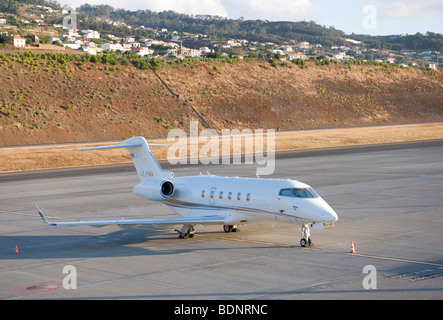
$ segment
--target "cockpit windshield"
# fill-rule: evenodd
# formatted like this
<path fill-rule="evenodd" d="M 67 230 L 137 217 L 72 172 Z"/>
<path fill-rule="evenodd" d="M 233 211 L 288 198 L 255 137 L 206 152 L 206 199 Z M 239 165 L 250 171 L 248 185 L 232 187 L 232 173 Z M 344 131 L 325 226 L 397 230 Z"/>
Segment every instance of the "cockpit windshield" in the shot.
<path fill-rule="evenodd" d="M 281 189 L 279 194 L 280 196 L 284 196 L 302 198 L 317 198 L 320 196 L 311 188 L 288 188 L 286 189 Z"/>

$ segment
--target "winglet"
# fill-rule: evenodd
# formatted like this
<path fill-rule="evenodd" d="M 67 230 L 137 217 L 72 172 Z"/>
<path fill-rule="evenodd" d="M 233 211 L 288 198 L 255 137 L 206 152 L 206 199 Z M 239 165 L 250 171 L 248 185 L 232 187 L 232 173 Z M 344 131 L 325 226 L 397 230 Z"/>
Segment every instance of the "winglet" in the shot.
<path fill-rule="evenodd" d="M 37 204 L 34 203 L 34 205 L 36 208 L 43 222 L 47 224 L 52 226 L 56 226 L 56 224 L 50 223 L 47 221 L 46 217 L 45 217 L 40 209 Z"/>

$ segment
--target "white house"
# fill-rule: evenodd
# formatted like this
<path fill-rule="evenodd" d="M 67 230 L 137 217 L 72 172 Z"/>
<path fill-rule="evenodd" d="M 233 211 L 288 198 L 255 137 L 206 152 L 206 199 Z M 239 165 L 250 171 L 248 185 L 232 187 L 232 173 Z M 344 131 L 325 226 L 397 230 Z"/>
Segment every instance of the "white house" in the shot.
<path fill-rule="evenodd" d="M 177 56 L 178 54 L 177 48 L 171 48 L 167 50 L 166 51 L 165 53 L 169 55 Z"/>
<path fill-rule="evenodd" d="M 209 53 L 212 51 L 207 47 L 200 47 L 199 50 L 201 53 Z"/>
<path fill-rule="evenodd" d="M 344 60 L 346 56 L 346 53 L 344 52 L 340 52 L 340 53 L 333 55 L 333 58 L 337 60 Z"/>
<path fill-rule="evenodd" d="M 437 70 L 437 67 L 435 63 L 427 63 L 429 64 L 425 64 L 425 68 L 427 68 Z"/>
<path fill-rule="evenodd" d="M 73 42 L 78 38 L 81 36 L 78 33 L 78 29 L 70 28 L 67 29 L 65 29 L 65 31 L 60 37 L 61 40 L 69 42 Z"/>
<path fill-rule="evenodd" d="M 97 48 L 95 43 L 91 42 L 88 42 L 83 45 L 82 45 L 80 49 L 83 51 L 93 55 L 96 55 L 97 53 Z"/>
<path fill-rule="evenodd" d="M 228 40 L 226 43 L 226 44 L 232 46 L 230 47 L 241 46 L 241 44 L 235 40 Z"/>
<path fill-rule="evenodd" d="M 25 47 L 26 45 L 26 39 L 22 38 L 20 35 L 16 35 L 14 36 L 13 37 L 13 45 L 16 47 Z"/>
<path fill-rule="evenodd" d="M 80 49 L 81 45 L 77 43 L 63 43 L 63 47 L 68 47 L 72 49 L 76 50 Z"/>
<path fill-rule="evenodd" d="M 160 44 L 160 41 L 151 39 L 146 39 L 145 44 L 147 46 L 156 45 Z"/>
<path fill-rule="evenodd" d="M 281 50 L 279 49 L 275 49 L 270 51 L 272 52 L 270 53 L 274 54 L 278 54 L 282 55 L 285 53 Z"/>
<path fill-rule="evenodd" d="M 180 45 L 176 43 L 172 42 L 168 42 L 166 45 L 169 47 L 173 48 L 177 48 L 181 46 Z"/>
<path fill-rule="evenodd" d="M 302 42 L 301 41 L 298 45 L 298 48 L 301 49 L 309 49 L 310 47 L 310 43 L 306 41 Z"/>
<path fill-rule="evenodd" d="M 184 55 L 187 57 L 199 57 L 201 56 L 201 52 L 199 50 L 193 49 L 187 49 L 189 50 L 185 50 Z"/>
<path fill-rule="evenodd" d="M 154 52 L 154 50 L 150 49 L 147 47 L 137 47 L 132 49 L 132 52 L 138 55 L 144 56 L 147 55 L 152 55 Z"/>
<path fill-rule="evenodd" d="M 98 31 L 92 30 L 82 30 L 83 36 L 83 38 L 88 39 L 100 39 L 100 33 Z"/>
<path fill-rule="evenodd" d="M 293 47 L 291 46 L 284 46 L 280 47 L 280 51 L 281 50 L 285 52 L 294 52 Z"/>
<path fill-rule="evenodd" d="M 115 51 L 119 50 L 123 51 L 123 48 L 120 43 L 112 44 L 114 43 L 103 43 L 101 46 L 101 47 L 103 50 L 104 51 Z"/>
<path fill-rule="evenodd" d="M 309 58 L 304 54 L 298 53 L 289 53 L 286 55 L 286 59 L 289 60 L 300 59 L 305 60 Z"/>

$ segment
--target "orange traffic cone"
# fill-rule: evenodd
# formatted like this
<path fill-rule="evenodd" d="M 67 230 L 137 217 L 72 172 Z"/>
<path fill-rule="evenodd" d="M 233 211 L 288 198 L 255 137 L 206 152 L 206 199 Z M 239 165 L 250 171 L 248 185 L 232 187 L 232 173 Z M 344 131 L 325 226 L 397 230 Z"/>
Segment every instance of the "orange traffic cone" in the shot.
<path fill-rule="evenodd" d="M 17 254 L 19 254 L 18 247 L 16 244 L 15 249 L 15 254 L 19 255 Z"/>
<path fill-rule="evenodd" d="M 351 242 L 351 248 L 350 253 L 356 253 L 353 242 Z"/>

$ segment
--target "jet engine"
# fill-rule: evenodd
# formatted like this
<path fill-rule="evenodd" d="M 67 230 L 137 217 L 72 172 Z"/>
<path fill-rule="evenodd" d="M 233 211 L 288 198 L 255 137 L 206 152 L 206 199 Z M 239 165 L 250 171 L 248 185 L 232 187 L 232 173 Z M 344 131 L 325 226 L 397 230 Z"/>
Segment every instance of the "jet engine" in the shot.
<path fill-rule="evenodd" d="M 173 195 L 175 190 L 174 185 L 171 181 L 165 180 L 159 180 L 156 179 L 152 180 L 146 180 L 139 184 L 134 187 L 133 192 L 137 195 L 154 201 L 158 201 L 165 200 L 169 198 Z"/>

